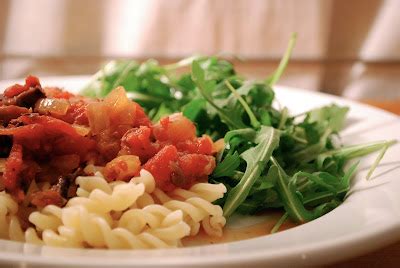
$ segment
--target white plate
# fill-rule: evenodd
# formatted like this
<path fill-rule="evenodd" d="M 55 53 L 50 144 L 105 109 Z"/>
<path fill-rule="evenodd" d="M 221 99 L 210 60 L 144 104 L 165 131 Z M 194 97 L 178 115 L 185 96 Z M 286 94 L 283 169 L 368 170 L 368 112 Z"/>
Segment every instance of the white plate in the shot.
<path fill-rule="evenodd" d="M 362 161 L 352 188 L 352 193 L 341 206 L 322 217 L 309 223 L 271 235 L 232 243 L 165 250 L 136 251 L 63 249 L 30 245 L 11 241 L 0 240 L 0 262 L 7 263 L 43 266 L 48 265 L 110 266 L 115 267 L 125 266 L 134 267 L 156 267 L 161 266 L 182 267 L 237 266 L 262 264 L 275 265 L 306 265 L 325 264 L 356 256 L 378 248 L 400 239 L 400 145 L 396 144 L 390 148 L 370 181 L 365 181 L 365 176 L 373 157 L 368 157 Z M 387 139 L 400 139 L 400 117 L 372 107 L 329 95 L 291 88 L 276 86 L 277 97 L 282 104 L 290 108 L 292 113 L 298 113 L 305 110 L 334 102 L 351 108 L 347 125 L 341 135 L 345 143 L 350 144 Z M 72 77 L 57 77 L 42 79 L 42 86 L 61 86 L 72 91 L 80 88 L 87 80 L 88 76 L 76 76 Z M 0 82 L 0 90 L 10 85 L 10 81 Z"/>

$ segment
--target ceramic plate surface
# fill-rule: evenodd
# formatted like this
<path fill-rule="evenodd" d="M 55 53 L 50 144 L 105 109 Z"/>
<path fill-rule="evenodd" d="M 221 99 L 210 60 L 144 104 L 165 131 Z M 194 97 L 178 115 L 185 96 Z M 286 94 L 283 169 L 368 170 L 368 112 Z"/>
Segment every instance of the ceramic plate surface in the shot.
<path fill-rule="evenodd" d="M 400 144 L 396 144 L 389 149 L 374 175 L 369 181 L 365 180 L 366 173 L 375 156 L 370 156 L 362 160 L 349 196 L 343 204 L 331 212 L 309 223 L 275 234 L 231 243 L 163 250 L 95 250 L 65 249 L 35 246 L 12 241 L 0 240 L 0 263 L 42 267 L 46 265 L 53 266 L 60 265 L 64 267 L 70 265 L 105 267 L 198 267 L 258 265 L 311 265 L 329 263 L 366 253 L 400 239 Z M 351 144 L 400 138 L 400 117 L 381 110 L 337 97 L 294 88 L 275 86 L 277 98 L 281 104 L 288 107 L 293 115 L 309 109 L 332 103 L 349 106 L 351 108 L 345 128 L 340 136 L 345 144 Z M 72 91 L 78 91 L 88 80 L 88 76 L 70 76 L 66 77 L 53 77 L 40 79 L 43 86 L 59 86 Z M 14 83 L 9 81 L 2 81 L 0 85 L 1 90 Z M 233 225 L 247 225 L 246 221 L 229 223 Z"/>

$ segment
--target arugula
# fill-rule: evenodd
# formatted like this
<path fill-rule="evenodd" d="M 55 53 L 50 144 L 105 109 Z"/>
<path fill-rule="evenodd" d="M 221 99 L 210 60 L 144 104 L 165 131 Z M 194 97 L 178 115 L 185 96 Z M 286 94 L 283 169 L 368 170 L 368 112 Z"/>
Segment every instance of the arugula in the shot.
<path fill-rule="evenodd" d="M 273 86 L 280 78 L 286 68 L 293 50 L 296 42 L 297 37 L 297 33 L 293 33 L 290 38 L 288 46 L 286 51 L 282 58 L 278 67 L 275 71 L 270 77 L 266 79 L 266 83 L 271 86 Z"/>
<path fill-rule="evenodd" d="M 334 132 L 340 131 L 344 124 L 349 108 L 347 107 L 341 107 L 335 104 L 330 105 L 310 110 L 306 113 L 306 117 L 305 121 L 308 123 L 317 123 L 323 125 L 327 128 L 331 129 Z"/>
<path fill-rule="evenodd" d="M 228 125 L 232 129 L 246 128 L 246 126 L 241 119 L 240 111 L 234 107 L 226 106 L 226 110 L 214 101 L 212 94 L 216 88 L 216 84 L 215 80 L 206 79 L 206 75 L 205 71 L 201 68 L 200 64 L 197 60 L 192 63 L 192 78 L 198 87 L 200 92 L 204 98 L 217 112 L 222 121 Z"/>
<path fill-rule="evenodd" d="M 349 108 L 333 104 L 317 108 L 295 116 L 290 115 L 290 107 L 276 108 L 274 104 L 275 94 L 272 87 L 283 74 L 293 50 L 297 34 L 293 34 L 279 65 L 272 75 L 263 80 L 251 80 L 237 74 L 232 63 L 215 56 L 193 56 L 172 64 L 163 66 L 153 59 L 142 63 L 126 60 L 111 61 L 95 74 L 87 85 L 82 89 L 81 93 L 88 96 L 103 97 L 117 86 L 124 86 L 129 97 L 141 105 L 153 121 L 158 121 L 161 117 L 176 112 L 181 112 L 197 125 L 198 134 L 208 134 L 214 141 L 223 138 L 226 146 L 216 157 L 217 166 L 209 178 L 210 183 L 224 183 L 229 191 L 222 199 L 216 202 L 223 207 L 224 214 L 227 218 L 234 213 L 253 214 L 263 210 L 280 208 L 285 211 L 284 216 L 273 229 L 274 233 L 287 218 L 297 222 L 306 222 L 321 216 L 341 204 L 349 191 L 351 179 L 358 164 L 350 165 L 352 160 L 376 152 L 380 153 L 369 170 L 367 178 L 371 175 L 386 151 L 395 141 L 381 141 L 364 144 L 345 146 L 338 144 L 337 136 L 344 125 Z"/>
<path fill-rule="evenodd" d="M 275 129 L 271 127 L 267 127 L 263 126 L 254 136 L 255 137 L 251 141 L 255 145 L 241 153 L 241 157 L 246 163 L 246 169 L 239 183 L 228 192 L 226 200 L 223 208 L 225 217 L 229 217 L 246 198 L 256 180 L 259 178 L 274 150 L 279 145 L 279 132 Z M 229 140 L 225 141 L 229 143 Z"/>
<path fill-rule="evenodd" d="M 278 179 L 277 180 L 276 186 L 285 210 L 294 221 L 301 223 L 307 222 L 319 217 L 331 210 L 341 203 L 341 201 L 335 198 L 340 190 L 348 191 L 350 187 L 350 180 L 356 169 L 358 163 L 354 164 L 343 177 L 339 179 L 328 174 L 321 175 L 323 174 L 316 175 L 303 172 L 299 172 L 290 178 L 285 172 L 279 164 L 277 160 L 272 157 L 271 160 L 273 164 L 269 171 L 275 175 Z M 298 191 L 297 182 L 299 176 L 303 176 L 307 178 L 309 183 L 320 186 L 319 188 L 325 189 L 325 193 L 327 192 L 331 194 L 331 198 L 324 203 L 320 204 L 310 211 L 306 209 L 303 194 Z M 308 196 L 309 200 L 312 195 L 315 203 L 315 192 L 314 195 L 310 194 Z"/>
<path fill-rule="evenodd" d="M 240 165 L 240 157 L 237 151 L 236 151 L 232 154 L 228 154 L 219 164 L 214 170 L 213 172 L 213 176 L 214 178 L 225 177 L 231 177 L 234 175 L 235 171 Z"/>

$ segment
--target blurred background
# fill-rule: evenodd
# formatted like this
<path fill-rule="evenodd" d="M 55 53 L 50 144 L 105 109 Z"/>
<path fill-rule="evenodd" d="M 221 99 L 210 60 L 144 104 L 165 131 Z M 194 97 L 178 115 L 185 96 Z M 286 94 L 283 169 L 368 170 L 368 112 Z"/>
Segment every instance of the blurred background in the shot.
<path fill-rule="evenodd" d="M 262 77 L 270 73 L 279 61 L 292 32 L 298 32 L 298 37 L 292 60 L 280 84 L 327 92 L 355 99 L 372 100 L 392 100 L 400 97 L 400 4 L 400 0 L 235 0 L 171 0 L 167 1 L 157 0 L 137 1 L 109 0 L 0 0 L 0 80 L 20 78 L 28 74 L 43 75 L 93 74 L 107 59 L 128 58 L 142 60 L 152 57 L 167 63 L 194 53 L 209 54 L 221 54 L 233 59 L 239 70 L 251 76 Z"/>

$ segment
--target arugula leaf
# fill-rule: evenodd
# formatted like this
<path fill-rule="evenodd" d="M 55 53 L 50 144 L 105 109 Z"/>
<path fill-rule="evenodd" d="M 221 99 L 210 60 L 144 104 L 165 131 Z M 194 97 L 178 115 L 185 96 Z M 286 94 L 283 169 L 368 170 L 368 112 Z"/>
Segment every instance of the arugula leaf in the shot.
<path fill-rule="evenodd" d="M 273 92 L 272 87 L 265 83 L 261 83 L 258 81 L 254 81 L 250 80 L 248 81 L 244 81 L 241 86 L 237 88 L 237 93 L 241 96 L 245 98 L 246 102 L 255 108 L 270 108 L 274 99 L 275 95 L 274 90 Z"/>
<path fill-rule="evenodd" d="M 302 194 L 300 198 L 296 184 L 298 176 L 301 175 L 305 175 L 305 173 L 299 174 L 290 178 L 285 172 L 276 160 L 272 156 L 271 160 L 273 164 L 271 167 L 269 172 L 275 173 L 278 179 L 276 186 L 286 212 L 288 213 L 292 220 L 301 223 L 307 222 L 319 217 L 328 212 L 339 205 L 342 202 L 336 198 L 337 193 L 343 191 L 348 192 L 350 185 L 350 180 L 354 173 L 358 164 L 359 163 L 354 164 L 342 178 L 330 185 L 322 181 L 318 177 L 311 174 L 307 175 L 313 182 L 323 186 L 323 188 L 329 189 L 322 195 L 320 191 L 313 195 L 313 199 L 310 199 L 311 194 L 306 199 Z M 323 203 L 319 203 L 317 207 L 310 211 L 305 208 L 305 204 L 317 201 L 322 197 L 327 198 L 331 198 Z"/>
<path fill-rule="evenodd" d="M 307 205 L 319 205 L 330 200 L 336 196 L 342 195 L 346 194 L 349 190 L 350 189 L 351 179 L 353 176 L 359 163 L 360 162 L 356 162 L 349 168 L 347 172 L 345 172 L 344 176 L 339 179 L 336 185 L 336 191 L 334 192 L 327 190 L 329 191 L 319 191 L 312 193 L 307 194 L 304 198 L 304 204 Z"/>
<path fill-rule="evenodd" d="M 256 192 L 252 193 L 250 193 L 244 202 L 240 204 L 240 206 L 236 209 L 235 213 L 246 214 L 254 214 L 265 209 L 269 208 L 273 208 L 282 207 L 282 205 L 277 203 L 279 203 L 279 198 L 276 192 L 276 191 L 271 188 L 266 189 L 258 190 Z M 260 206 L 260 204 L 268 204 L 268 207 Z M 269 184 L 270 183 L 265 184 L 268 186 Z M 254 189 L 254 185 L 253 188 L 251 189 Z"/>
<path fill-rule="evenodd" d="M 182 111 L 184 116 L 193 121 L 196 121 L 197 118 L 200 114 L 205 108 L 206 106 L 206 102 L 205 100 L 201 98 L 196 98 L 198 99 L 194 99 L 188 103 L 184 106 Z"/>
<path fill-rule="evenodd" d="M 213 99 L 212 94 L 216 86 L 215 80 L 207 80 L 206 78 L 205 71 L 201 67 L 199 61 L 193 61 L 192 66 L 192 78 L 198 87 L 202 95 L 207 101 L 218 113 L 220 117 L 230 128 L 235 129 L 245 128 L 247 126 L 243 124 L 240 118 L 231 114 L 227 111 L 218 106 Z"/>
<path fill-rule="evenodd" d="M 228 154 L 218 165 L 215 169 L 212 175 L 214 178 L 223 177 L 232 177 L 234 174 L 236 169 L 239 167 L 240 163 L 240 157 L 237 151 L 236 151 L 232 154 Z"/>
<path fill-rule="evenodd" d="M 233 96 L 237 99 L 244 109 L 248 115 L 249 116 L 251 125 L 256 129 L 260 126 L 260 124 L 255 116 L 253 112 L 249 106 L 246 102 L 240 95 L 233 87 L 229 82 L 228 80 L 224 80 L 226 85 L 232 93 Z"/>
<path fill-rule="evenodd" d="M 312 213 L 305 209 L 301 199 L 298 197 L 295 181 L 290 179 L 285 172 L 274 158 L 270 158 L 273 164 L 271 167 L 269 172 L 273 173 L 277 178 L 277 189 L 283 203 L 284 207 L 286 211 L 294 221 L 302 223 L 312 220 L 314 218 Z"/>
<path fill-rule="evenodd" d="M 95 97 L 103 97 L 110 92 L 115 84 L 115 81 L 120 80 L 122 75 L 126 74 L 127 70 L 137 69 L 139 65 L 136 61 L 122 61 L 111 61 L 104 65 L 102 69 L 100 69 L 97 73 L 93 75 L 88 84 L 81 90 L 81 94 L 88 96 Z"/>
<path fill-rule="evenodd" d="M 293 153 L 290 157 L 291 160 L 294 161 L 301 163 L 306 163 L 316 158 L 321 153 L 325 150 L 327 142 L 329 137 L 332 132 L 331 129 L 328 128 L 325 132 L 321 137 L 317 144 L 313 144 L 299 151 Z"/>
<path fill-rule="evenodd" d="M 241 203 L 245 200 L 251 189 L 251 188 L 264 169 L 268 161 L 274 150 L 279 145 L 279 132 L 275 129 L 271 127 L 267 127 L 263 126 L 257 133 L 254 139 L 255 146 L 245 151 L 240 155 L 242 159 L 246 161 L 247 164 L 245 172 L 239 183 L 227 193 L 226 201 L 223 208 L 224 214 L 226 217 L 230 216 Z"/>
<path fill-rule="evenodd" d="M 151 116 L 152 120 L 155 122 L 156 122 L 162 118 L 164 116 L 166 116 L 172 113 L 173 112 L 166 104 L 162 103 L 159 107 L 154 110 L 155 112 L 155 114 Z"/>
<path fill-rule="evenodd" d="M 309 123 L 313 123 L 315 122 L 320 124 L 324 124 L 326 128 L 330 128 L 334 132 L 341 130 L 343 126 L 345 121 L 346 115 L 350 109 L 347 107 L 341 107 L 335 104 L 331 104 L 331 105 L 318 108 L 311 110 L 306 113 L 307 117 L 306 121 Z"/>

